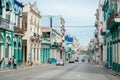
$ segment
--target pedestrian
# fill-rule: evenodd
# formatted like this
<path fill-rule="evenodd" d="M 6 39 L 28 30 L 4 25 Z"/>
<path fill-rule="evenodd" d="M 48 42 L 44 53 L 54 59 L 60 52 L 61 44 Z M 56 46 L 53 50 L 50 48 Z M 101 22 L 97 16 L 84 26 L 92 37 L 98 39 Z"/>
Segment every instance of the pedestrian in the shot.
<path fill-rule="evenodd" d="M 10 60 L 8 62 L 8 67 L 11 68 L 12 63 L 12 59 L 10 57 Z"/>
<path fill-rule="evenodd" d="M 106 70 L 108 67 L 108 60 L 106 60 L 106 65 L 105 63 Z"/>
<path fill-rule="evenodd" d="M 1 59 L 0 62 L 0 68 L 1 70 L 2 61 Z"/>
<path fill-rule="evenodd" d="M 33 61 L 31 61 L 31 67 L 33 65 Z"/>
<path fill-rule="evenodd" d="M 14 61 L 13 69 L 17 69 L 17 62 L 16 58 L 13 59 Z"/>
<path fill-rule="evenodd" d="M 1 63 L 1 69 L 4 69 L 4 65 L 5 63 L 4 58 L 2 58 Z"/>

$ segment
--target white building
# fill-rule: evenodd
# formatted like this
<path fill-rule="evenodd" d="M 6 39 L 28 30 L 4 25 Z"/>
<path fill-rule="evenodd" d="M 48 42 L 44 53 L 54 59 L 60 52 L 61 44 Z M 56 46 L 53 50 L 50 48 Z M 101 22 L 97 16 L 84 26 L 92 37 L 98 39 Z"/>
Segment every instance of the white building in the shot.
<path fill-rule="evenodd" d="M 24 15 L 23 13 L 24 22 L 23 20 L 24 25 L 23 25 L 26 30 L 24 34 L 25 36 L 23 38 L 23 60 L 24 62 L 28 62 L 28 60 L 32 60 L 34 64 L 40 63 L 40 51 L 41 45 L 40 47 L 41 43 L 40 44 L 41 40 L 41 36 L 42 32 L 41 34 L 40 19 L 41 17 L 40 12 L 37 7 L 36 2 L 34 2 L 34 4 L 29 3 L 24 5 L 24 10 L 23 8 Z"/>

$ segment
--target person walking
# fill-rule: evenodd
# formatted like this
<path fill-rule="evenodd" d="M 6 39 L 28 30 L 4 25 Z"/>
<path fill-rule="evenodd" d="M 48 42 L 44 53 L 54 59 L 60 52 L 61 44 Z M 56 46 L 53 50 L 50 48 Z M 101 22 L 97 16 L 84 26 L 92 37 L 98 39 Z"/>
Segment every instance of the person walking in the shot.
<path fill-rule="evenodd" d="M 5 62 L 3 57 L 2 59 L 1 62 L 1 69 L 4 69 Z"/>
<path fill-rule="evenodd" d="M 2 61 L 1 59 L 0 62 L 0 68 L 1 70 Z"/>
<path fill-rule="evenodd" d="M 8 66 L 11 70 L 12 61 L 11 57 L 10 60 L 8 62 Z"/>
<path fill-rule="evenodd" d="M 17 62 L 16 58 L 13 59 L 14 61 L 13 69 L 17 69 Z"/>

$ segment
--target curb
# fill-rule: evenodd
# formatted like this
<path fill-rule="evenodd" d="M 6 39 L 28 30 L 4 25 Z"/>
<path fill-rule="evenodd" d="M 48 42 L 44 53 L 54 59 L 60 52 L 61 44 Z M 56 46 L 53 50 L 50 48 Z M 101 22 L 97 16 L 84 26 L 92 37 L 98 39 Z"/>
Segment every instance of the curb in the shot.
<path fill-rule="evenodd" d="M 48 65 L 50 64 L 40 64 L 40 65 L 28 66 L 20 66 L 16 69 L 11 69 L 7 68 L 2 70 L 0 70 L 0 72 L 6 72 L 10 71 L 21 70 L 33 68 L 36 68 Z"/>
<path fill-rule="evenodd" d="M 105 70 L 106 72 L 115 76 L 118 76 L 120 79 L 120 73 L 114 71 L 110 69 L 106 69 L 106 68 L 102 66 L 98 66 L 101 68 Z"/>

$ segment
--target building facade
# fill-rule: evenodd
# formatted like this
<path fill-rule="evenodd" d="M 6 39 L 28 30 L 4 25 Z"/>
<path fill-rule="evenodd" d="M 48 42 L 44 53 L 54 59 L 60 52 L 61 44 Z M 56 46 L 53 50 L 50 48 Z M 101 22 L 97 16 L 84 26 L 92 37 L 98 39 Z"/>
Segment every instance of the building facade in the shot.
<path fill-rule="evenodd" d="M 61 49 L 62 45 L 62 35 L 59 33 L 54 29 L 52 29 L 51 42 L 51 54 L 50 58 L 55 58 L 56 60 L 59 59 L 64 59 L 64 56 Z"/>
<path fill-rule="evenodd" d="M 119 31 L 120 23 L 120 1 L 118 0 L 104 0 L 104 3 L 102 9 L 104 12 L 104 20 L 106 23 L 106 31 L 104 43 L 106 47 L 106 59 L 108 63 L 108 67 L 112 69 L 112 70 L 119 71 L 120 73 L 120 49 L 119 51 L 120 44 L 120 40 L 119 42 L 120 36 L 120 29 Z"/>
<path fill-rule="evenodd" d="M 24 18 L 23 24 L 25 31 L 23 39 L 22 37 L 23 41 L 23 62 L 26 63 L 29 61 L 32 61 L 35 65 L 40 63 L 40 56 L 41 40 L 41 35 L 42 35 L 41 31 L 40 22 L 40 17 L 41 19 L 40 13 L 37 7 L 36 2 L 32 3 L 34 4 L 29 3 L 24 5 L 23 13 L 24 11 L 23 17 L 24 15 L 23 19 Z"/>
<path fill-rule="evenodd" d="M 0 59 L 4 58 L 5 62 L 5 65 L 4 66 L 5 68 L 8 63 L 8 61 L 10 58 L 14 58 L 13 57 L 17 59 L 18 64 L 19 64 L 23 63 L 21 61 L 22 51 L 21 53 L 22 43 L 21 45 L 22 41 L 22 32 L 20 33 L 16 32 L 15 28 L 17 27 L 17 28 L 19 27 L 19 29 L 22 29 L 22 18 L 23 8 L 24 6 L 19 2 L 15 0 L 0 0 Z M 19 21 L 18 19 L 19 17 Z M 19 26 L 18 25 L 19 23 Z"/>
<path fill-rule="evenodd" d="M 51 36 L 51 28 L 46 27 L 48 28 L 44 27 L 42 27 L 41 29 L 42 33 L 42 37 L 41 50 L 41 56 L 40 54 L 41 58 L 41 63 L 47 63 L 50 57 L 51 53 L 51 50 L 50 52 L 51 49 L 50 50 L 51 43 L 51 38 L 50 40 Z"/>
<path fill-rule="evenodd" d="M 65 51 L 66 49 L 65 54 L 65 58 L 66 60 L 70 60 L 70 59 L 74 58 L 73 45 L 73 37 L 72 37 L 69 35 L 70 36 L 66 35 L 65 38 Z"/>
<path fill-rule="evenodd" d="M 73 46 L 74 58 L 76 58 L 76 60 L 79 55 L 78 52 L 79 54 L 78 50 L 79 52 L 79 42 L 77 38 L 75 37 L 73 37 L 74 41 L 73 39 Z"/>

